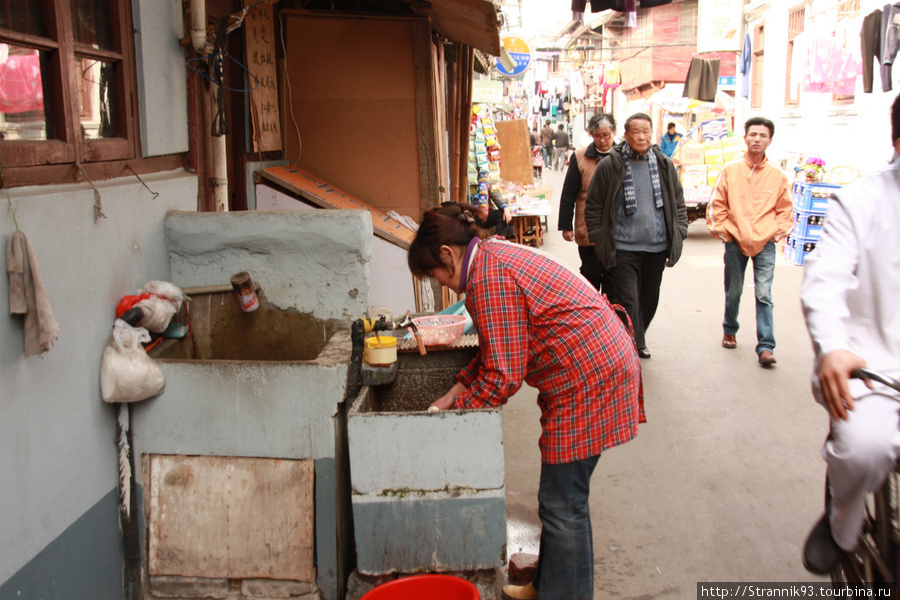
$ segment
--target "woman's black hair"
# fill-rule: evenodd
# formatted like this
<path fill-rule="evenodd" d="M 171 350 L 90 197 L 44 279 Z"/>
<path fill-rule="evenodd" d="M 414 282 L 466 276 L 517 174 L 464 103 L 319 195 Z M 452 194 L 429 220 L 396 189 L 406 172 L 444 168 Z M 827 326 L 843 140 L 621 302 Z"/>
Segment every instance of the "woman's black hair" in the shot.
<path fill-rule="evenodd" d="M 483 222 L 477 208 L 464 203 L 445 202 L 439 207 L 427 211 L 424 216 L 408 252 L 408 265 L 412 274 L 418 277 L 428 277 L 433 270 L 446 265 L 441 261 L 440 250 L 441 246 L 459 246 L 465 248 L 474 237 L 485 237 L 485 231 L 482 226 Z"/>

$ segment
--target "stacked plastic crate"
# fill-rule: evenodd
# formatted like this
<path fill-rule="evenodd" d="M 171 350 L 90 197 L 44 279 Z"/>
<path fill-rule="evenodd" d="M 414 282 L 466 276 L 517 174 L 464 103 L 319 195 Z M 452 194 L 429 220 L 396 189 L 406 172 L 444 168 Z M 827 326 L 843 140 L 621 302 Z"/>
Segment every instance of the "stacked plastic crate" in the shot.
<path fill-rule="evenodd" d="M 836 184 L 799 181 L 794 181 L 792 189 L 792 196 L 794 211 L 793 216 L 794 222 L 792 231 L 785 241 L 784 252 L 785 257 L 792 263 L 796 265 L 803 265 L 806 257 L 814 248 L 820 238 L 827 210 L 829 198 L 835 189 L 842 187 Z"/>

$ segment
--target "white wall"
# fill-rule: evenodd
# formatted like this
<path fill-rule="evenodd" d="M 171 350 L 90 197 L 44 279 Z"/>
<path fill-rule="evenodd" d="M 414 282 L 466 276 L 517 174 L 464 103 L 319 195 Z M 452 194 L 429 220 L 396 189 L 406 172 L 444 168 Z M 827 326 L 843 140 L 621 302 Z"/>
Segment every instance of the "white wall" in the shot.
<path fill-rule="evenodd" d="M 121 296 L 133 293 L 151 279 L 168 280 L 170 275 L 163 220 L 167 210 L 197 210 L 197 181 L 193 175 L 180 171 L 141 176 L 150 188 L 160 193 L 155 200 L 134 176 L 98 183 L 105 219 L 94 222 L 95 192 L 86 184 L 16 188 L 9 191 L 18 227 L 29 237 L 38 257 L 42 278 L 61 329 L 56 345 L 42 357 L 24 357 L 22 317 L 8 315 L 8 277 L 0 276 L 0 303 L 4 317 L 0 319 L 0 471 L 3 475 L 0 497 L 0 587 L 116 486 L 118 474 L 113 407 L 101 401 L 99 387 L 99 360 Z M 0 213 L 3 246 L 17 226 L 6 205 Z M 46 575 L 47 580 L 64 571 L 64 565 L 54 565 Z"/>
<path fill-rule="evenodd" d="M 779 159 L 789 151 L 822 156 L 828 168 L 839 165 L 856 167 L 866 172 L 884 165 L 892 155 L 890 135 L 890 107 L 900 88 L 900 69 L 895 69 L 893 80 L 895 89 L 891 92 L 882 92 L 880 75 L 876 64 L 873 91 L 869 94 L 863 93 L 862 77 L 857 78 L 855 102 L 845 105 L 834 105 L 830 94 L 801 92 L 799 107 L 785 108 L 785 83 L 787 71 L 787 19 L 789 10 L 798 6 L 797 2 L 773 1 L 765 12 L 748 24 L 752 36 L 752 27 L 764 19 L 766 30 L 765 59 L 765 75 L 763 87 L 763 108 L 751 110 L 749 100 L 738 97 L 735 123 L 736 129 L 742 130 L 743 122 L 751 116 L 761 115 L 773 120 L 777 128 L 769 153 L 770 158 Z M 832 0 L 816 0 L 806 7 L 805 32 L 814 32 L 817 27 L 833 30 L 837 22 L 836 11 L 837 3 Z M 862 0 L 859 15 L 860 19 L 884 3 Z"/>

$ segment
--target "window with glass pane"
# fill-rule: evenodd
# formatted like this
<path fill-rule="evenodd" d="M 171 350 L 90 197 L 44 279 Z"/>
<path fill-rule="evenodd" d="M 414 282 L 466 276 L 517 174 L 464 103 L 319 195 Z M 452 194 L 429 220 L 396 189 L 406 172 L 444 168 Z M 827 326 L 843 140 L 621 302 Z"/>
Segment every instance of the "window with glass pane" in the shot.
<path fill-rule="evenodd" d="M 137 157 L 134 114 L 123 109 L 123 101 L 133 95 L 135 89 L 130 0 L 0 0 L 0 160 L 0 165 L 7 167 L 35 167 L 58 164 L 99 162 Z"/>
<path fill-rule="evenodd" d="M 7 0 L 0 4 L 0 29 L 6 29 L 19 33 L 42 37 L 46 36 L 45 29 L 45 24 L 41 7 L 42 3 L 38 0 L 21 0 L 11 1 Z"/>
<path fill-rule="evenodd" d="M 86 59 L 80 59 L 81 70 L 80 91 L 79 97 L 81 101 L 80 112 L 81 133 L 83 139 L 96 139 L 114 137 L 118 136 L 117 112 L 113 89 L 115 70 L 115 63 Z"/>
<path fill-rule="evenodd" d="M 73 25 L 73 34 L 75 43 L 87 46 L 91 48 L 107 50 L 113 50 L 112 27 L 110 21 L 111 12 L 108 0 L 71 0 L 71 6 Z"/>
<path fill-rule="evenodd" d="M 49 69 L 47 53 L 24 47 L 0 43 L 0 140 L 45 140 L 53 138 L 52 111 L 52 101 L 51 94 L 45 83 L 47 79 L 45 75 Z"/>

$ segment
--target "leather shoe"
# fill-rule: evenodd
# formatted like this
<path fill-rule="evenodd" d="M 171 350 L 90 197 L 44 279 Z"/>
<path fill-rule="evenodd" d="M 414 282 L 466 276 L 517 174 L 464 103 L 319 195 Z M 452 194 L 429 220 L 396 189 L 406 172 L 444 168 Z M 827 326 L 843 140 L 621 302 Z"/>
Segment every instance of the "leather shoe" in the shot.
<path fill-rule="evenodd" d="M 826 512 L 815 525 L 807 537 L 803 550 L 803 566 L 812 573 L 823 575 L 827 574 L 839 565 L 844 553 L 834 540 L 831 533 L 829 516 Z"/>
<path fill-rule="evenodd" d="M 648 359 L 651 358 L 651 354 L 649 350 L 645 347 L 643 348 L 639 348 L 637 351 L 639 357 Z"/>
<path fill-rule="evenodd" d="M 724 334 L 722 341 L 722 347 L 729 349 L 735 349 L 737 345 L 736 340 L 736 335 Z"/>
<path fill-rule="evenodd" d="M 765 367 L 769 367 L 773 365 L 777 362 L 772 352 L 768 350 L 763 350 L 759 355 L 759 364 Z"/>
<path fill-rule="evenodd" d="M 506 600 L 536 600 L 538 597 L 538 591 L 531 582 L 523 586 L 513 585 L 505 585 L 502 589 L 502 597 Z"/>

